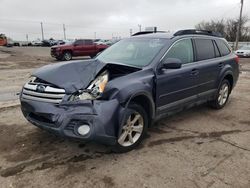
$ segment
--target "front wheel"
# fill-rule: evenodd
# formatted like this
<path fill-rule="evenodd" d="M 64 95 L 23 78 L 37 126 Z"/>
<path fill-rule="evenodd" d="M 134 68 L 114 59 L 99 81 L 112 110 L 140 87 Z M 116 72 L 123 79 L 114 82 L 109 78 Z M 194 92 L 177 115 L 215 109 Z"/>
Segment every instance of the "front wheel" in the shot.
<path fill-rule="evenodd" d="M 215 108 L 216 109 L 222 109 L 226 104 L 228 100 L 230 94 L 231 86 L 228 80 L 223 80 L 217 92 L 216 98 L 212 101 L 210 103 L 211 107 Z"/>
<path fill-rule="evenodd" d="M 64 52 L 63 57 L 64 60 L 66 61 L 70 61 L 72 59 L 72 55 L 71 52 Z"/>
<path fill-rule="evenodd" d="M 124 119 L 121 132 L 118 138 L 116 146 L 112 150 L 119 153 L 127 152 L 134 149 L 134 148 L 140 144 L 147 131 L 148 123 L 148 117 L 145 111 L 140 105 L 136 104 L 130 104 L 125 112 L 124 117 Z"/>

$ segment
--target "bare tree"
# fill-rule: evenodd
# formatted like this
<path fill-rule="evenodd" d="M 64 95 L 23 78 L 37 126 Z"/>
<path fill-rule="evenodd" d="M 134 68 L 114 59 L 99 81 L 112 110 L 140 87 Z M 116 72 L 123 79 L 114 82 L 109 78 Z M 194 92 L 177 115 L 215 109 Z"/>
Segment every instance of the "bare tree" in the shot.
<path fill-rule="evenodd" d="M 239 21 L 238 19 L 230 19 L 224 20 L 226 19 L 222 19 L 220 20 L 202 21 L 195 26 L 196 29 L 204 30 L 208 30 L 218 32 L 222 34 L 228 41 L 235 41 L 236 37 L 237 29 Z M 250 41 L 250 27 L 246 25 L 249 20 L 247 16 L 243 16 L 241 23 L 241 30 L 239 36 L 239 40 L 242 41 Z"/>
<path fill-rule="evenodd" d="M 195 28 L 201 30 L 208 30 L 217 32 L 221 33 L 224 37 L 225 33 L 226 35 L 225 30 L 226 30 L 225 21 L 223 19 L 216 21 L 217 20 L 212 20 L 209 22 L 203 21 L 196 25 Z"/>

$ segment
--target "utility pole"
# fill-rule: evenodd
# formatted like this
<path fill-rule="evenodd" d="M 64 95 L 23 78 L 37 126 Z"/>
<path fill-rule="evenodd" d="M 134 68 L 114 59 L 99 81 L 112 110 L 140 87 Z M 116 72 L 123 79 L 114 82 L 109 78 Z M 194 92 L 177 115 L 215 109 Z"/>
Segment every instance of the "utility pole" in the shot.
<path fill-rule="evenodd" d="M 143 26 L 140 24 L 138 24 L 139 30 L 139 32 L 141 32 L 141 28 Z"/>
<path fill-rule="evenodd" d="M 130 36 L 132 36 L 133 32 L 131 28 L 130 31 Z"/>
<path fill-rule="evenodd" d="M 42 36 L 42 40 L 44 40 L 44 34 L 43 27 L 43 23 L 41 21 L 40 25 L 41 23 L 41 28 Z"/>
<path fill-rule="evenodd" d="M 94 40 L 96 40 L 96 32 L 94 32 Z"/>
<path fill-rule="evenodd" d="M 28 34 L 26 34 L 26 41 L 28 42 L 29 41 L 28 36 Z"/>
<path fill-rule="evenodd" d="M 65 24 L 63 24 L 63 30 L 64 36 L 64 40 L 66 40 L 66 31 Z"/>
<path fill-rule="evenodd" d="M 238 48 L 239 39 L 241 30 L 242 17 L 243 5 L 243 1 L 245 0 L 241 0 L 241 7 L 240 12 L 239 21 L 237 29 L 236 37 L 235 46 L 235 50 L 239 49 Z"/>

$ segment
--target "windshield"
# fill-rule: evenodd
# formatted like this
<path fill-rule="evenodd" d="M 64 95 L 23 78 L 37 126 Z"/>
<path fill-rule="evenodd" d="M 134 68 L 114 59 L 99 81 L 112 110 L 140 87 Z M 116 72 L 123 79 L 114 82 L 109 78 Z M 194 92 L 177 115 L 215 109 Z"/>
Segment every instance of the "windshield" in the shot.
<path fill-rule="evenodd" d="M 250 46 L 242 46 L 244 47 L 240 48 L 240 50 L 250 50 Z"/>
<path fill-rule="evenodd" d="M 98 56 L 97 57 L 98 60 L 108 63 L 118 63 L 139 67 L 143 67 L 151 63 L 152 60 L 163 47 L 166 43 L 168 39 L 154 39 L 150 38 L 146 39 L 136 38 L 131 38 L 129 39 L 125 39 L 118 42 L 112 46 L 108 48 Z"/>

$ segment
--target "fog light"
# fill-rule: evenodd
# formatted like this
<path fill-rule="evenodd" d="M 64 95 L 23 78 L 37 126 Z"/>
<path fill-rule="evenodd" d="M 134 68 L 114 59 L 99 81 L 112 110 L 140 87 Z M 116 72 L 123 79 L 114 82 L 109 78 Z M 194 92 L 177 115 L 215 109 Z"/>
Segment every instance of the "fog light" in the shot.
<path fill-rule="evenodd" d="M 89 133 L 90 129 L 91 128 L 87 125 L 82 125 L 80 126 L 79 126 L 77 130 L 80 135 L 85 135 Z"/>

